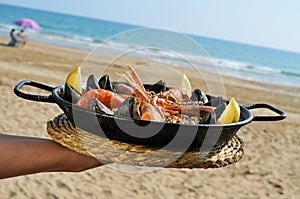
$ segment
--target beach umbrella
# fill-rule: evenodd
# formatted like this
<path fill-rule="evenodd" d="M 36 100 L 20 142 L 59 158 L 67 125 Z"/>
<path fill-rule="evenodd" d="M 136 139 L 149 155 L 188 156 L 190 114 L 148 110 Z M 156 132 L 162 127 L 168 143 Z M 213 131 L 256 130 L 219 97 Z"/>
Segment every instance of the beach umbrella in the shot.
<path fill-rule="evenodd" d="M 34 20 L 26 18 L 22 18 L 24 19 L 20 19 L 13 22 L 13 24 L 21 26 L 25 28 L 40 29 L 42 29 L 39 24 L 34 21 Z"/>

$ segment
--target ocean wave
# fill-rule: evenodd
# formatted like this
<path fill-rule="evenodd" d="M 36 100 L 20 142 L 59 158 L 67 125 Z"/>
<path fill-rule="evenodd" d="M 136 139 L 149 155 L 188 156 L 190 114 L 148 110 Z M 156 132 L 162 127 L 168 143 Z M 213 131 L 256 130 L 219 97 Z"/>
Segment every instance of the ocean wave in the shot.
<path fill-rule="evenodd" d="M 41 36 L 47 36 L 50 40 L 52 36 L 54 40 L 54 38 L 57 39 L 57 38 L 64 39 L 68 39 L 76 42 L 76 41 L 93 42 L 94 42 L 94 39 L 90 37 L 78 35 L 64 33 L 48 31 L 42 31 L 37 33 Z"/>
<path fill-rule="evenodd" d="M 224 59 L 213 59 L 215 64 L 221 71 L 223 73 L 228 74 L 226 75 L 236 76 L 253 80 L 257 80 L 271 82 L 273 83 L 278 82 L 284 82 L 289 85 L 294 86 L 299 86 L 300 80 L 300 73 L 296 71 L 292 71 L 284 69 L 278 69 L 267 66 L 261 66 L 248 63 L 230 60 Z"/>
<path fill-rule="evenodd" d="M 291 76 L 300 78 L 300 74 L 298 73 L 287 71 L 282 71 L 281 73 L 288 76 Z"/>
<path fill-rule="evenodd" d="M 253 72 L 265 74 L 273 73 L 280 74 L 283 72 L 281 69 L 277 69 L 267 66 L 263 66 L 255 65 L 248 63 L 236 61 L 229 60 L 223 59 L 213 59 L 216 66 L 224 68 L 239 70 Z"/>
<path fill-rule="evenodd" d="M 1 24 L 0 25 L 0 30 L 3 31 L 7 32 L 14 28 L 16 28 L 16 26 L 15 25 Z"/>

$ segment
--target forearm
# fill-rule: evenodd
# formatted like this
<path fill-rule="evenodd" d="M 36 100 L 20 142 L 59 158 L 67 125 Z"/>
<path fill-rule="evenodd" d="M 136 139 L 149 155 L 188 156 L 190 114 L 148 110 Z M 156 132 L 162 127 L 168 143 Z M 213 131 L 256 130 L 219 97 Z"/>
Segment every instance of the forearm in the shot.
<path fill-rule="evenodd" d="M 84 155 L 79 154 L 68 149 L 58 144 L 51 140 L 45 139 L 24 137 L 16 136 L 12 136 L 0 134 L 0 179 L 15 176 L 36 173 L 42 172 L 57 171 L 80 171 L 102 165 L 101 163 L 95 159 Z"/>

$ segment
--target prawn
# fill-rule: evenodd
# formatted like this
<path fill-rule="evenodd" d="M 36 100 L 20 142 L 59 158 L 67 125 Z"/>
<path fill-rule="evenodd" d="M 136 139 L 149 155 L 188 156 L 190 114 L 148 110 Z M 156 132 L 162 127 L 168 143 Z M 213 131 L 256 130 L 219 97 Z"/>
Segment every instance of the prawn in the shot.
<path fill-rule="evenodd" d="M 99 101 L 112 110 L 112 109 L 117 108 L 119 108 L 125 99 L 126 98 L 124 98 L 117 94 L 108 90 L 100 89 L 92 89 L 94 90 L 87 91 L 83 93 L 82 97 L 78 100 L 77 105 L 84 108 L 87 108 L 88 104 L 89 101 L 94 98 L 98 99 Z"/>
<path fill-rule="evenodd" d="M 165 120 L 164 113 L 163 109 L 157 106 L 156 101 L 157 100 L 152 99 L 152 98 L 146 90 L 141 80 L 138 76 L 136 72 L 134 70 L 130 65 L 127 65 L 129 69 L 126 73 L 122 75 L 117 73 L 119 75 L 124 77 L 127 82 L 133 89 L 133 93 L 137 98 L 141 99 L 140 106 L 141 119 L 148 120 L 160 121 L 164 121 Z"/>

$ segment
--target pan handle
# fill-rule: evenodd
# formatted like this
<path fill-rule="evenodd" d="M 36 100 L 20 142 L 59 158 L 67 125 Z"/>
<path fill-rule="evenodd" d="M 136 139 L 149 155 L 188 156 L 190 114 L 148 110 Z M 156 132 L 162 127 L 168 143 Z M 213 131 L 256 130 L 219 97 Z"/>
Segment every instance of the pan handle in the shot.
<path fill-rule="evenodd" d="M 275 121 L 282 120 L 286 118 L 286 113 L 283 111 L 274 106 L 267 104 L 247 104 L 242 106 L 248 109 L 248 110 L 261 108 L 265 108 L 270 110 L 278 114 L 279 115 L 273 116 L 254 116 L 253 121 Z"/>
<path fill-rule="evenodd" d="M 51 92 L 54 88 L 43 84 L 28 80 L 23 80 L 17 84 L 14 89 L 14 93 L 18 96 L 24 99 L 40 102 L 54 103 L 54 101 L 52 95 L 52 94 L 48 96 L 36 95 L 34 95 L 22 92 L 22 91 L 19 90 L 25 85 L 31 86 L 37 88 Z"/>

